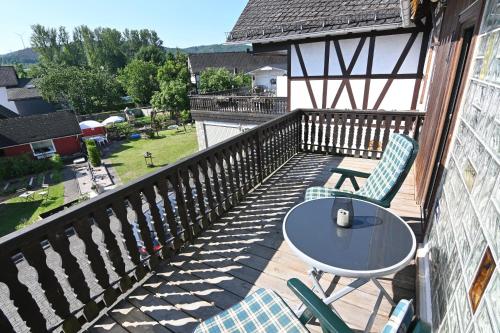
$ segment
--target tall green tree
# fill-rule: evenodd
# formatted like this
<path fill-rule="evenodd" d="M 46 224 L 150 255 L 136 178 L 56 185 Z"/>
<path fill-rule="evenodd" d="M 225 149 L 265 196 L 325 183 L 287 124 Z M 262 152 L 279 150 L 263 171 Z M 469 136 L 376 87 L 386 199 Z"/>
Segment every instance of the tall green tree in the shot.
<path fill-rule="evenodd" d="M 132 97 L 135 103 L 142 105 L 148 105 L 154 92 L 158 90 L 157 72 L 158 68 L 153 62 L 149 62 L 137 59 L 133 59 L 123 70 L 119 71 L 118 80 L 128 95 Z"/>
<path fill-rule="evenodd" d="M 241 73 L 236 75 L 232 73 L 228 70 L 224 68 L 208 68 L 201 72 L 200 77 L 200 89 L 202 93 L 222 91 L 236 88 L 247 87 L 251 87 L 251 78 L 249 75 Z"/>
<path fill-rule="evenodd" d="M 142 60 L 147 62 L 151 62 L 158 66 L 160 66 L 164 64 L 166 60 L 166 54 L 162 47 L 154 45 L 148 45 L 146 46 L 142 46 L 139 50 L 135 55 L 135 59 Z"/>
<path fill-rule="evenodd" d="M 157 78 L 160 86 L 160 90 L 154 94 L 151 100 L 151 104 L 157 109 L 173 111 L 174 118 L 179 118 L 179 112 L 189 108 L 189 104 L 188 93 L 190 84 L 189 79 L 189 73 L 187 65 L 187 57 L 185 54 L 177 53 L 176 54 L 168 53 L 166 63 L 159 68 Z"/>
<path fill-rule="evenodd" d="M 162 110 L 168 110 L 173 111 L 174 117 L 178 118 L 180 110 L 181 111 L 189 108 L 188 89 L 187 84 L 180 80 L 172 80 L 160 83 L 160 90 L 156 92 L 153 96 L 151 100 L 151 104 L 154 108 Z"/>
<path fill-rule="evenodd" d="M 114 77 L 106 71 L 102 70 L 94 70 L 71 66 L 56 66 L 46 68 L 43 76 L 37 79 L 37 86 L 40 90 L 44 99 L 52 102 L 59 103 L 74 110 L 79 114 L 87 114 L 101 111 L 119 102 L 120 98 L 120 86 Z"/>

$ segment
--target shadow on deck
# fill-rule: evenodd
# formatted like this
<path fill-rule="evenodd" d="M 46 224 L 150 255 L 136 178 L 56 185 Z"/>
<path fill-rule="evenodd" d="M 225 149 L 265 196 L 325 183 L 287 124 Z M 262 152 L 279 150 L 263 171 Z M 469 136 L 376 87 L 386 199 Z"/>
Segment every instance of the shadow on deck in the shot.
<path fill-rule="evenodd" d="M 183 249 L 170 264 L 161 264 L 156 273 L 150 277 L 90 328 L 90 332 L 191 332 L 200 321 L 214 315 L 238 302 L 251 292 L 261 287 L 275 290 L 292 307 L 298 306 L 297 300 L 285 284 L 289 278 L 296 277 L 310 285 L 307 273 L 308 267 L 293 254 L 284 241 L 282 233 L 282 221 L 288 210 L 303 200 L 304 191 L 311 186 L 327 184 L 332 187 L 336 180 L 328 170 L 334 166 L 369 171 L 376 165 L 377 161 L 362 159 L 336 157 L 308 154 L 298 154 L 290 160 L 258 188 L 247 195 L 245 199 L 226 214 L 191 245 Z M 374 285 L 368 284 L 334 303 L 336 309 L 352 329 L 363 329 L 379 292 Z M 393 202 L 393 211 L 405 218 L 415 231 L 420 231 L 420 212 L 413 198 L 414 182 L 412 173 Z M 415 266 L 411 265 L 394 275 L 379 280 L 396 300 L 403 298 L 413 298 L 415 293 Z M 384 325 L 391 310 L 390 305 L 384 298 L 372 330 L 377 332 Z M 328 292 L 350 283 L 350 278 L 338 278 L 327 275 L 321 280 Z M 319 326 L 309 325 L 311 331 L 321 331 Z"/>

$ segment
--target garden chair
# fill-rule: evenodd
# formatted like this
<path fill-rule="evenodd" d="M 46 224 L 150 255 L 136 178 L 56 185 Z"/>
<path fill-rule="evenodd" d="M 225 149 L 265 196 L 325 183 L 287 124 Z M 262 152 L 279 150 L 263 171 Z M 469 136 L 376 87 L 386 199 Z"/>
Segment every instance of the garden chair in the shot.
<path fill-rule="evenodd" d="M 49 194 L 49 185 L 47 184 L 42 184 L 42 191 L 37 194 L 42 197 L 44 200 L 48 198 Z"/>
<path fill-rule="evenodd" d="M 380 161 L 372 173 L 367 173 L 353 170 L 338 168 L 331 169 L 331 172 L 342 175 L 334 188 L 322 187 L 311 187 L 306 190 L 305 199 L 306 201 L 315 199 L 333 197 L 348 197 L 372 202 L 386 208 L 390 207 L 391 202 L 402 185 L 413 164 L 418 151 L 418 145 L 416 141 L 404 134 L 392 134 Z M 352 193 L 339 190 L 346 179 L 350 180 L 356 192 Z M 355 177 L 365 178 L 367 179 L 364 187 L 360 188 Z"/>
<path fill-rule="evenodd" d="M 267 332 L 294 333 L 309 332 L 305 325 L 316 317 L 324 333 L 349 333 L 353 332 L 317 295 L 296 278 L 291 278 L 288 282 L 288 286 L 306 307 L 308 309 L 298 318 L 287 304 L 273 290 L 261 289 L 248 296 L 239 303 L 211 318 L 199 324 L 193 333 L 234 333 L 257 332 Z M 412 301 L 401 300 L 395 308 L 388 322 L 383 328 L 382 333 L 402 332 L 421 333 L 431 332 L 429 326 L 414 318 Z"/>

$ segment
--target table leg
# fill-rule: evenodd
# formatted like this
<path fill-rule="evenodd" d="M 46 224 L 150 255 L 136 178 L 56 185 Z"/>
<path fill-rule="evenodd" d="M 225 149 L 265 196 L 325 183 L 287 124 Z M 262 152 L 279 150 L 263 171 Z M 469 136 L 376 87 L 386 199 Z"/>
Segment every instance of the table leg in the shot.
<path fill-rule="evenodd" d="M 362 286 L 370 281 L 371 280 L 360 278 L 358 278 L 352 282 L 347 286 L 341 289 L 323 300 L 325 304 L 329 305 L 331 303 L 341 298 Z"/>
<path fill-rule="evenodd" d="M 387 292 L 376 278 L 371 278 L 371 280 L 377 287 L 380 291 L 386 298 L 392 306 L 395 306 L 396 304 L 392 298 Z"/>
<path fill-rule="evenodd" d="M 383 295 L 382 291 L 379 291 L 379 293 L 377 299 L 373 308 L 366 326 L 364 332 L 370 332 L 370 330 L 372 326 L 377 314 L 382 300 L 384 295 Z"/>

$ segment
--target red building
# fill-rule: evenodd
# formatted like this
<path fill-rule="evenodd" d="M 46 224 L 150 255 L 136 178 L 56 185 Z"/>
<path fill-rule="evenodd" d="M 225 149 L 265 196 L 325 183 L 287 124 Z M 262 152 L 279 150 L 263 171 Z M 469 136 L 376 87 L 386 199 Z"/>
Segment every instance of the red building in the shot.
<path fill-rule="evenodd" d="M 78 122 L 74 114 L 62 111 L 45 114 L 22 117 L 9 118 L 0 120 L 0 156 L 13 156 L 27 153 L 32 155 L 36 158 L 42 158 L 49 157 L 55 154 L 66 155 L 77 153 L 81 150 L 81 144 L 80 140 L 81 132 Z"/>

